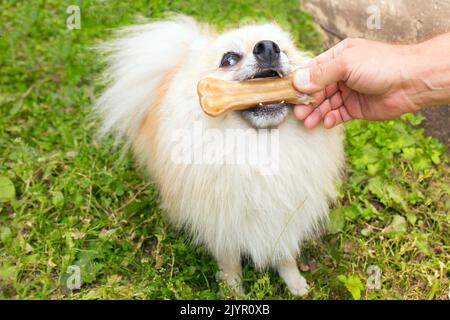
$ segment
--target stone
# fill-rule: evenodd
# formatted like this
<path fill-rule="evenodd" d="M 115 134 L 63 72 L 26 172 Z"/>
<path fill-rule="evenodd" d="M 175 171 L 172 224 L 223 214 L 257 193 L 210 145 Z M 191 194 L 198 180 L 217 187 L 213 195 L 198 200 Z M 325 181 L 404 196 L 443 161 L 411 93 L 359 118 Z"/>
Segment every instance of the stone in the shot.
<path fill-rule="evenodd" d="M 304 10 L 309 11 L 327 36 L 328 45 L 331 45 L 347 37 L 361 37 L 369 39 L 398 43 L 414 43 L 425 40 L 441 33 L 450 32 L 450 0 L 431 0 L 427 1 L 419 0 L 315 0 L 303 0 L 301 4 Z"/>

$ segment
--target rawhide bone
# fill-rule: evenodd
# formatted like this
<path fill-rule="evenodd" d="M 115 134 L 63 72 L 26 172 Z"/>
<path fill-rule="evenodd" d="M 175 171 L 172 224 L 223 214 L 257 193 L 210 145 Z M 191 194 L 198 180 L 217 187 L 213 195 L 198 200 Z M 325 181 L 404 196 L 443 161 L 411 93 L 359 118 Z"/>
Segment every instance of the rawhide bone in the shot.
<path fill-rule="evenodd" d="M 293 87 L 292 80 L 293 77 L 291 73 L 289 76 L 281 78 L 276 77 L 266 78 L 261 78 L 243 81 L 228 81 L 212 78 L 206 78 L 199 81 L 197 86 L 197 90 L 202 108 L 206 114 L 215 117 L 232 110 L 240 110 L 249 108 L 261 104 L 279 103 L 282 102 L 293 104 L 306 104 L 311 102 L 312 98 L 305 94 L 299 92 Z"/>

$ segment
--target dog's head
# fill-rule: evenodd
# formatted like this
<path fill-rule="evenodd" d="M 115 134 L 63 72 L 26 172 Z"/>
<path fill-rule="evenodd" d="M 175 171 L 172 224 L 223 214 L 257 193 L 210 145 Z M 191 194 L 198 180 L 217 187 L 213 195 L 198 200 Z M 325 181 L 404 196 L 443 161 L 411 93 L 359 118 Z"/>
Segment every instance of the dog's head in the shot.
<path fill-rule="evenodd" d="M 207 47 L 201 58 L 207 69 L 207 76 L 227 80 L 247 80 L 256 78 L 277 77 L 283 77 L 296 68 L 306 64 L 309 59 L 295 47 L 290 35 L 274 24 L 265 24 L 247 26 L 229 31 L 221 35 Z M 257 128 L 269 128 L 276 127 L 282 123 L 288 114 L 289 104 L 279 102 L 275 104 L 259 105 L 243 110 L 234 112 L 241 117 L 251 126 Z"/>

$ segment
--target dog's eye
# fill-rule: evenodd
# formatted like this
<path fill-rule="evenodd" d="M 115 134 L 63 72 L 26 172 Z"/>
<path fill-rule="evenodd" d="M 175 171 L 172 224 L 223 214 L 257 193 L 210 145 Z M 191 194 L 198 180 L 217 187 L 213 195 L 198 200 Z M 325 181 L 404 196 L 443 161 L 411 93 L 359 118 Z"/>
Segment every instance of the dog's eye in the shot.
<path fill-rule="evenodd" d="M 220 67 L 226 67 L 233 66 L 237 64 L 241 58 L 242 57 L 238 54 L 233 52 L 228 52 L 223 55 L 220 65 Z"/>

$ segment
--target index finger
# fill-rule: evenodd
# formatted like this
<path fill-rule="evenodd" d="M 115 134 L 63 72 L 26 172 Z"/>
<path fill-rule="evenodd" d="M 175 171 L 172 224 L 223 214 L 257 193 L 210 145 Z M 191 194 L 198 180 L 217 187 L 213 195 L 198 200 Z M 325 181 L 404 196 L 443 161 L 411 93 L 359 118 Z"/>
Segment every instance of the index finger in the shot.
<path fill-rule="evenodd" d="M 311 64 L 324 63 L 333 59 L 339 55 L 348 47 L 349 47 L 349 40 L 345 39 L 334 46 L 330 48 L 324 52 L 316 56 L 311 62 Z"/>

